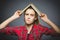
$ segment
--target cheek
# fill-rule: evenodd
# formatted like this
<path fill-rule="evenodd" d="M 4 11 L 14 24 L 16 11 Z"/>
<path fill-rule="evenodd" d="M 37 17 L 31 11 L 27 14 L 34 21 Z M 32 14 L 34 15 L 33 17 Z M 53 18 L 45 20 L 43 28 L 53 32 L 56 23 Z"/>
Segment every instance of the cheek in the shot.
<path fill-rule="evenodd" d="M 35 17 L 31 16 L 29 18 L 30 21 L 34 21 L 35 19 Z M 28 18 L 28 16 L 24 16 L 25 20 L 25 22 Z"/>
<path fill-rule="evenodd" d="M 27 19 L 27 16 L 24 16 L 25 19 Z"/>
<path fill-rule="evenodd" d="M 26 16 L 24 16 L 24 20 L 27 21 L 28 17 Z"/>
<path fill-rule="evenodd" d="M 33 21 L 36 19 L 33 17 L 32 16 L 30 20 Z"/>

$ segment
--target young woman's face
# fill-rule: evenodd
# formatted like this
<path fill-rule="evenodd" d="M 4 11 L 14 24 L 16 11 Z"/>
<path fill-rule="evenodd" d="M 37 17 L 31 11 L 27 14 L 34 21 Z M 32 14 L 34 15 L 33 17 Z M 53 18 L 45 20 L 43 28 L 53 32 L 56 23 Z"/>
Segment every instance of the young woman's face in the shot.
<path fill-rule="evenodd" d="M 31 24 L 36 20 L 35 13 L 33 9 L 27 9 L 25 13 L 25 23 L 27 24 Z"/>

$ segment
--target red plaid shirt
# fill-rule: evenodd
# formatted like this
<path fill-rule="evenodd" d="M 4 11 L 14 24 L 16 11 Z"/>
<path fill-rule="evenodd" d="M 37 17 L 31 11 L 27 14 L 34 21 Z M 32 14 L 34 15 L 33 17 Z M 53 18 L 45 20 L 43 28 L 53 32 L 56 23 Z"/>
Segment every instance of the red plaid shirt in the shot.
<path fill-rule="evenodd" d="M 7 27 L 1 30 L 0 31 L 2 33 L 10 34 L 14 34 L 14 33 L 18 36 L 18 40 L 41 40 L 41 38 L 43 34 L 50 35 L 54 35 L 55 33 L 55 31 L 51 29 L 47 29 L 49 28 L 43 26 L 39 24 L 38 25 L 34 24 L 34 25 L 30 33 L 31 34 L 27 34 L 27 30 L 25 26 L 15 27 Z"/>

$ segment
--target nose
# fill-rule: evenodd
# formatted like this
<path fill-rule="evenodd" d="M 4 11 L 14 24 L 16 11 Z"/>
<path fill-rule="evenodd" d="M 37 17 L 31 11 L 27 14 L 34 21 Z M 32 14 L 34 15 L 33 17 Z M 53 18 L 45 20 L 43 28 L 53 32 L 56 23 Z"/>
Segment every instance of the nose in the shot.
<path fill-rule="evenodd" d="M 30 17 L 27 18 L 30 19 Z"/>
<path fill-rule="evenodd" d="M 28 19 L 30 19 L 30 17 L 32 16 L 28 15 Z"/>

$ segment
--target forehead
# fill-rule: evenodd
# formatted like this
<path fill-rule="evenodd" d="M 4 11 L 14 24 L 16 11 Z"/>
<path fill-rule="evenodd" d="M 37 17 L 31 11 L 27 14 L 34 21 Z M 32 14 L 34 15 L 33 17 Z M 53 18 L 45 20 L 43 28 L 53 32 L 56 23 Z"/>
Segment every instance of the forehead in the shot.
<path fill-rule="evenodd" d="M 32 9 L 27 9 L 25 13 L 30 13 L 35 14 L 35 11 Z"/>

